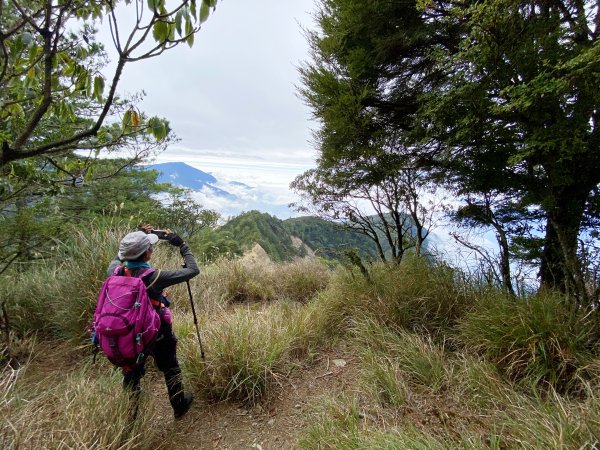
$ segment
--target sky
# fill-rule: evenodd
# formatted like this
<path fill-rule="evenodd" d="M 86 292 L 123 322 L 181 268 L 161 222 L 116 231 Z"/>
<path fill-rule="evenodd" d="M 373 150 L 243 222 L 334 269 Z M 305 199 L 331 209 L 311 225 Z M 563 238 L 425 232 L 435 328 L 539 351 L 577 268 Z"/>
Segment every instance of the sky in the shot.
<path fill-rule="evenodd" d="M 223 183 L 234 181 L 245 183 L 267 194 L 260 197 L 268 213 L 269 203 L 286 204 L 296 199 L 288 185 L 295 177 L 315 165 L 315 151 L 311 143 L 311 130 L 316 128 L 309 109 L 298 96 L 296 87 L 299 83 L 298 66 L 309 59 L 307 41 L 301 29 L 315 27 L 311 14 L 315 7 L 314 0 L 222 0 L 202 27 L 192 48 L 182 45 L 150 60 L 127 64 L 117 91 L 122 94 L 143 91 L 147 94 L 139 107 L 147 114 L 165 117 L 180 140 L 156 157 L 155 163 L 181 161 L 212 174 Z M 242 210 L 261 206 L 255 203 L 238 205 Z M 202 196 L 205 203 L 219 204 Z"/>

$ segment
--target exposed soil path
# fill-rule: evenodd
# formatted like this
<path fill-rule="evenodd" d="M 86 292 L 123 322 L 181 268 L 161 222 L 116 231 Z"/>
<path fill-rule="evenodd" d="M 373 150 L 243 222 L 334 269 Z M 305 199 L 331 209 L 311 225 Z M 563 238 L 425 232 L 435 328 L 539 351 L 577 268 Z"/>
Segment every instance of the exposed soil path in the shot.
<path fill-rule="evenodd" d="M 299 433 L 307 424 L 307 412 L 310 401 L 317 395 L 343 390 L 349 387 L 355 371 L 355 363 L 350 356 L 332 352 L 319 355 L 310 368 L 297 370 L 288 377 L 279 380 L 280 386 L 275 387 L 272 397 L 260 404 L 252 407 L 226 402 L 211 404 L 201 401 L 195 401 L 192 408 L 184 418 L 176 421 L 170 418 L 171 412 L 163 390 L 157 388 L 154 394 L 161 405 L 161 410 L 166 412 L 164 420 L 173 421 L 165 432 L 164 438 L 168 448 L 173 450 L 210 449 L 255 449 L 270 450 L 295 448 L 298 442 Z M 342 367 L 333 363 L 334 359 L 339 364 L 346 364 Z"/>

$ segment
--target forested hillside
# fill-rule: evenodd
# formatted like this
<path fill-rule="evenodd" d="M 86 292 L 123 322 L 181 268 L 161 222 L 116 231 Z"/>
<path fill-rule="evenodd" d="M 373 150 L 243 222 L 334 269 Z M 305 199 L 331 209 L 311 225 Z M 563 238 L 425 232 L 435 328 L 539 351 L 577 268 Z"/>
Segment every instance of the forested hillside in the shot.
<path fill-rule="evenodd" d="M 319 256 L 331 259 L 339 259 L 348 251 L 355 250 L 365 258 L 376 259 L 377 257 L 373 241 L 363 234 L 353 231 L 334 223 L 317 217 L 309 216 L 286 219 L 283 223 L 286 230 L 292 235 L 298 237 L 314 251 Z"/>
<path fill-rule="evenodd" d="M 240 255 L 257 243 L 263 248 L 273 261 L 289 261 L 295 258 L 306 256 L 306 251 L 303 246 L 297 247 L 292 244 L 292 236 L 298 238 L 320 257 L 335 260 L 343 259 L 348 251 L 354 251 L 363 258 L 370 260 L 377 260 L 377 255 L 373 241 L 365 235 L 320 218 L 307 216 L 282 220 L 269 214 L 256 211 L 250 211 L 233 218 L 221 227 L 206 230 L 197 237 L 194 242 L 200 252 L 210 259 L 220 255 L 232 254 Z"/>
<path fill-rule="evenodd" d="M 258 211 L 250 211 L 233 218 L 220 228 L 219 232 L 228 234 L 234 238 L 242 248 L 250 249 L 257 242 L 274 261 L 288 261 L 296 257 L 301 257 L 305 255 L 304 249 L 295 248 L 290 238 L 290 234 L 285 228 L 281 220 L 266 213 L 262 213 Z"/>

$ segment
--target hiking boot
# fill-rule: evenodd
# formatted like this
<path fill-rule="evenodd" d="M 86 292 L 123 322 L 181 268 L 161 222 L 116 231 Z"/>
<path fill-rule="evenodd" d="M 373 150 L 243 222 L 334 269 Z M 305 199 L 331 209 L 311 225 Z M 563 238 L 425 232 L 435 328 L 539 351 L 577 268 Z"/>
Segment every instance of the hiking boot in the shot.
<path fill-rule="evenodd" d="M 173 405 L 174 415 L 175 419 L 179 418 L 186 414 L 190 408 L 193 401 L 193 396 L 191 392 L 185 392 L 181 397 L 177 405 Z"/>

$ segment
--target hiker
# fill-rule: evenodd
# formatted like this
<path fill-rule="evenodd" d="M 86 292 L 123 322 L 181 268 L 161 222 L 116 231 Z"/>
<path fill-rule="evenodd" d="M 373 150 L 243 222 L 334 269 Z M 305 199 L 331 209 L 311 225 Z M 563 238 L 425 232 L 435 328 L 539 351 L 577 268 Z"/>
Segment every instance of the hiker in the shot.
<path fill-rule="evenodd" d="M 160 317 L 160 326 L 158 334 L 149 352 L 154 358 L 156 366 L 164 375 L 170 402 L 173 408 L 175 419 L 183 416 L 189 409 L 193 400 L 192 392 L 184 392 L 182 383 L 181 370 L 176 355 L 176 349 L 177 339 L 172 328 L 172 317 L 169 308 L 170 303 L 163 291 L 167 287 L 189 280 L 199 274 L 199 269 L 195 259 L 188 246 L 177 234 L 168 231 L 160 238 L 179 248 L 184 261 L 183 268 L 175 270 L 158 270 L 142 276 L 142 280 L 146 286 L 148 295 L 154 307 L 158 312 Z M 149 225 L 143 225 L 140 230 L 127 234 L 120 242 L 117 256 L 110 264 L 107 272 L 110 277 L 118 266 L 122 266 L 131 276 L 135 276 L 150 268 L 149 261 L 152 255 L 154 245 L 158 242 L 159 238 L 153 231 L 153 227 Z M 127 366 L 122 368 L 124 379 L 124 388 L 129 390 L 137 397 L 141 389 L 140 382 L 145 372 L 145 359 L 134 367 Z"/>

